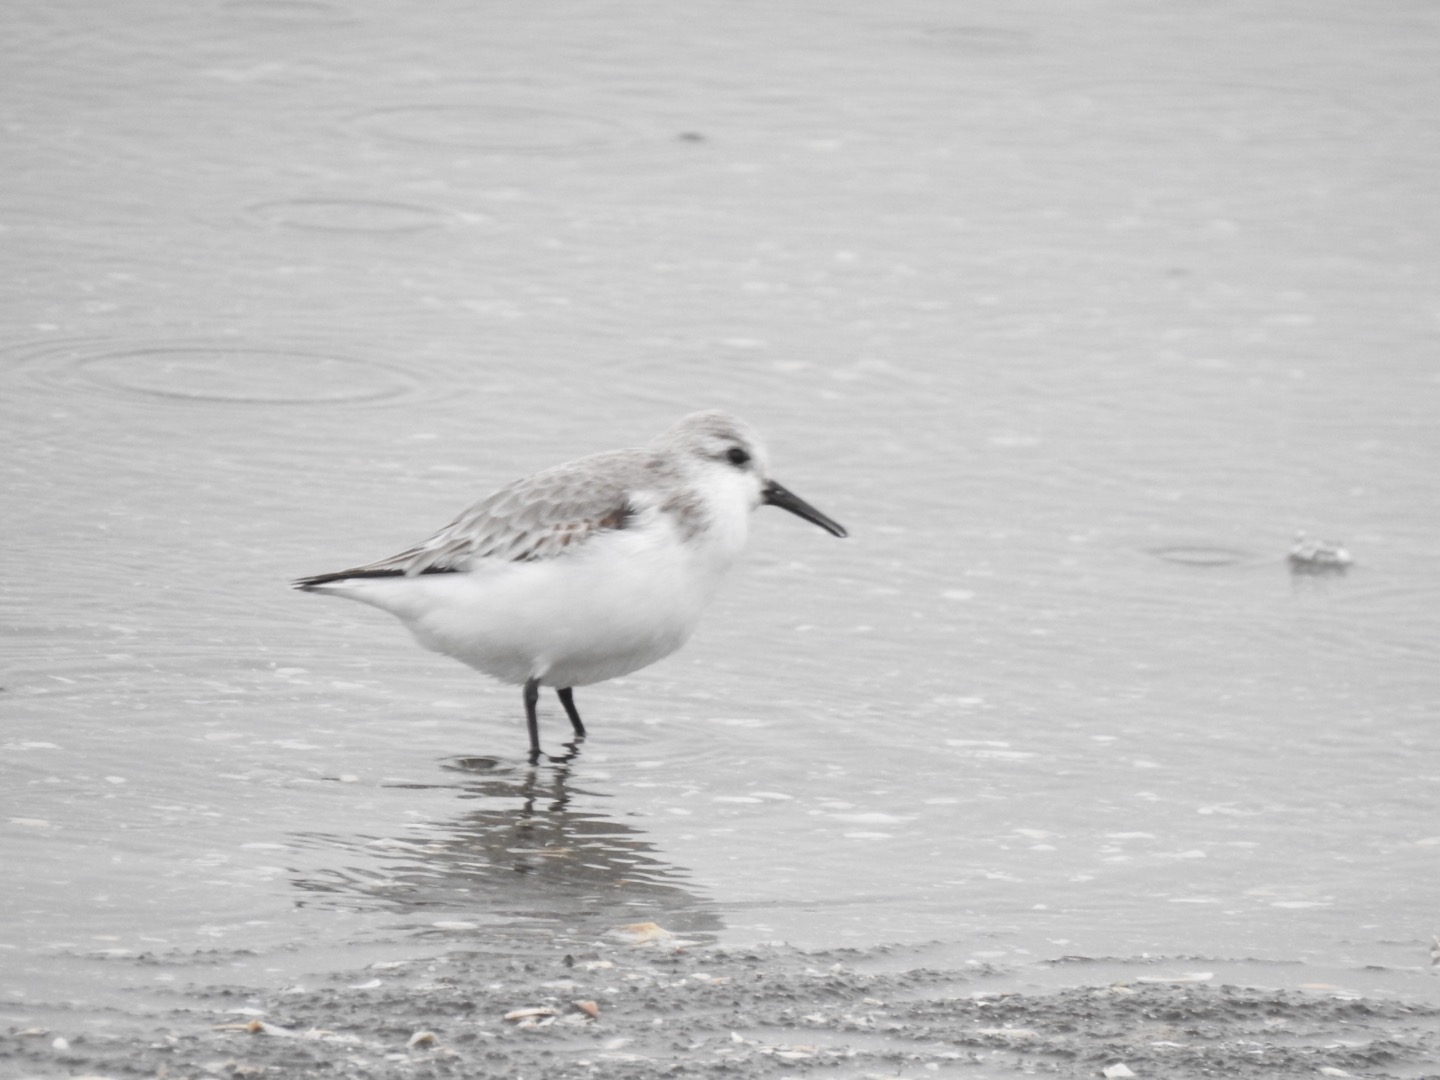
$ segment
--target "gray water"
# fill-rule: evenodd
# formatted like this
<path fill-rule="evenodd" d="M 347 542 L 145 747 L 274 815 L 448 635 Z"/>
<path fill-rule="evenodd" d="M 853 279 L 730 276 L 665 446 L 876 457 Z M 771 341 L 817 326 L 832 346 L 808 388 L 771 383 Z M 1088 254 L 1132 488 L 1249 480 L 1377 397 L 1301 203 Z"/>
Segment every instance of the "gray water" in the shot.
<path fill-rule="evenodd" d="M 4 479 L 0 988 L 10 1020 L 57 1000 L 107 1007 L 194 968 L 261 983 L 517 934 L 591 934 L 641 919 L 731 942 L 782 939 L 809 946 L 925 943 L 979 961 L 1021 965 L 1069 955 L 1278 961 L 1421 992 L 1440 885 L 1440 571 L 1435 560 L 1440 429 L 1437 13 L 1429 3 L 885 4 L 537 5 L 290 0 L 105 5 L 17 0 L 1 10 L 0 450 Z M 392 554 L 504 481 L 578 454 L 640 442 L 699 407 L 732 408 L 768 434 L 780 479 L 852 530 L 842 543 L 786 515 L 759 513 L 750 557 L 687 650 L 653 668 L 578 694 L 593 736 L 569 765 L 527 768 L 519 693 L 422 651 L 380 613 L 287 591 L 288 579 Z M 1297 530 L 1345 544 L 1356 560 L 1345 573 L 1293 573 L 1285 558 Z M 566 725 L 550 700 L 543 726 L 554 743 Z"/>

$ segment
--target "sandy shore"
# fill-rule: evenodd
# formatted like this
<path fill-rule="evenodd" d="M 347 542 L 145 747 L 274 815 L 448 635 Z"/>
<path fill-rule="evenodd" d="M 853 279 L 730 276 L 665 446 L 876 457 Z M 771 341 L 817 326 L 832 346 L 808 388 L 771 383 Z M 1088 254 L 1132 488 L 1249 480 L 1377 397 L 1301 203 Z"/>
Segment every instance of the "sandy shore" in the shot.
<path fill-rule="evenodd" d="M 823 1076 L 865 1078 L 928 1076 L 1193 1077 L 1440 1077 L 1440 1010 L 1431 1005 L 1356 995 L 1332 988 L 1297 990 L 1136 978 L 1085 985 L 1087 963 L 1070 962 L 1078 985 L 1037 991 L 1015 990 L 1014 974 L 974 967 L 923 967 L 924 950 L 803 951 L 779 944 L 734 950 L 682 939 L 645 924 L 589 942 L 503 942 L 493 950 L 460 952 L 330 976 L 312 985 L 262 991 L 225 984 L 192 986 L 130 1014 L 100 1017 L 56 1007 L 45 1024 L 10 1026 L 0 1036 L 0 1075 L 11 1077 L 421 1077 L 594 1078 Z"/>

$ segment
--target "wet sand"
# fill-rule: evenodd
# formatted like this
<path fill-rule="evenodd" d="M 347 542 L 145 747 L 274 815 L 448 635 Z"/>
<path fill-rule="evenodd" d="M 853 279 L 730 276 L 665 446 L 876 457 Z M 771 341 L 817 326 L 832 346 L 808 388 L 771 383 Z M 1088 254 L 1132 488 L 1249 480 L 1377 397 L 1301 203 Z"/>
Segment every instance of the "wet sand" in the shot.
<path fill-rule="evenodd" d="M 1056 962 L 1076 983 L 1061 989 L 1017 988 L 1013 974 L 994 968 L 927 966 L 925 948 L 805 951 L 782 945 L 726 949 L 643 927 L 589 942 L 513 940 L 494 950 L 457 952 L 327 976 L 316 984 L 261 991 L 220 983 L 193 986 L 143 1008 L 104 1017 L 71 1017 L 58 1008 L 45 1025 L 9 1026 L 0 1037 L 0 1075 L 119 1077 L 503 1077 L 593 1078 L 830 1076 L 864 1078 L 913 1076 L 1216 1077 L 1362 1076 L 1415 1078 L 1440 1075 L 1440 1008 L 1319 985 L 1297 990 L 1145 976 L 1105 979 L 1115 964 L 1073 956 Z M 1174 966 L 1152 957 L 1157 974 Z"/>

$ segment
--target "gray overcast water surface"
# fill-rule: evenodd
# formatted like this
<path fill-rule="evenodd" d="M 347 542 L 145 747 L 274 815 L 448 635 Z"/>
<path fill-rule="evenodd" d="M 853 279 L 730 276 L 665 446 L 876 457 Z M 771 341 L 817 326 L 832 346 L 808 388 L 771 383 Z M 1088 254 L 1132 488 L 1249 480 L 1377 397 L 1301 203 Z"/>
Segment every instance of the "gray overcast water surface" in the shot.
<path fill-rule="evenodd" d="M 824 947 L 917 941 L 1006 966 L 1076 955 L 1272 961 L 1433 997 L 1425 969 L 1440 887 L 1440 498 L 1439 15 L 1430 2 L 604 4 L 247 0 L 106 5 L 12 0 L 0 13 L 0 210 L 3 691 L 0 695 L 0 991 L 8 1015 L 56 997 L 104 1006 L 158 978 L 138 957 L 189 957 L 263 984 L 400 951 L 646 921 L 735 942 L 777 939 Z M 767 433 L 779 479 L 851 529 L 844 542 L 774 510 L 757 514 L 750 556 L 686 650 L 652 669 L 577 694 L 593 736 L 569 765 L 527 769 L 520 693 L 421 650 L 384 614 L 287 590 L 288 579 L 394 553 L 504 481 L 576 455 L 641 441 L 700 407 L 731 408 Z M 1344 543 L 1356 560 L 1347 573 L 1293 574 L 1285 558 L 1297 531 Z M 566 724 L 549 696 L 542 725 L 553 745 Z"/>

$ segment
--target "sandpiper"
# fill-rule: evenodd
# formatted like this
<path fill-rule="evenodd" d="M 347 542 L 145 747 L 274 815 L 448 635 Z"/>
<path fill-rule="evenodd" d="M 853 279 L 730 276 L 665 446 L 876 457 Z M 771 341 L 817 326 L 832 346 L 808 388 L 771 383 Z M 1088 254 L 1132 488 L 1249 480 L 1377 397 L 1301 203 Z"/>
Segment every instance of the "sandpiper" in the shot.
<path fill-rule="evenodd" d="M 749 424 L 720 411 L 704 411 L 687 415 L 647 447 L 603 452 L 550 468 L 505 486 L 462 512 L 455 520 L 416 546 L 374 563 L 298 579 L 294 588 L 357 600 L 398 616 L 421 644 L 508 683 L 522 685 L 532 763 L 541 757 L 536 708 L 540 686 L 554 687 L 579 741 L 587 734 L 573 699 L 573 688 L 628 674 L 668 656 L 686 641 L 747 541 L 749 514 L 763 503 L 783 508 L 842 538 L 846 529 L 770 478 L 765 447 Z"/>

